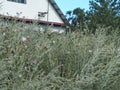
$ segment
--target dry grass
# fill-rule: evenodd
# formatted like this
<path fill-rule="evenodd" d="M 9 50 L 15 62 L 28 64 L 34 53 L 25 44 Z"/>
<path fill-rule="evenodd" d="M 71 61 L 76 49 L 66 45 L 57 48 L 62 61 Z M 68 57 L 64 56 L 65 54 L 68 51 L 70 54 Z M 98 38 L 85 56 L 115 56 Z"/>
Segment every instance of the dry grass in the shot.
<path fill-rule="evenodd" d="M 106 32 L 107 28 L 98 28 L 98 29 L 95 35 L 89 34 L 85 34 L 85 35 L 78 33 L 71 33 L 67 35 L 63 34 L 59 35 L 60 34 L 49 33 L 51 32 L 41 33 L 39 32 L 30 27 L 24 30 L 23 30 L 19 28 L 14 25 L 11 25 L 7 27 L 3 26 L 0 26 L 0 90 L 120 90 L 120 37 L 117 33 L 113 33 L 110 35 L 106 35 Z"/>

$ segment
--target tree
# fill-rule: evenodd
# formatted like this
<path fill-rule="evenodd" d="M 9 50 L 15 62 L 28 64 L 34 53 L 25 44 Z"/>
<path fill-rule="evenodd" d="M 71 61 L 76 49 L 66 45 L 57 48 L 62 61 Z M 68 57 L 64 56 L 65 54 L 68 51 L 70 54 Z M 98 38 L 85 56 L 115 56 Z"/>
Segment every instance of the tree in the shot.
<path fill-rule="evenodd" d="M 85 15 L 84 9 L 78 8 L 77 8 L 72 11 L 67 11 L 66 15 L 68 16 L 68 20 L 70 24 L 72 30 L 74 30 L 78 29 L 83 30 L 84 25 Z"/>
<path fill-rule="evenodd" d="M 90 10 L 87 14 L 87 22 L 89 26 L 89 27 L 94 28 L 98 27 L 96 26 L 99 25 L 110 26 L 114 28 L 119 27 L 120 20 L 119 22 L 120 14 L 120 1 L 118 0 L 91 0 L 90 3 Z"/>
<path fill-rule="evenodd" d="M 86 24 L 91 32 L 94 33 L 96 29 L 99 26 L 97 25 L 107 27 L 111 26 L 109 27 L 114 28 L 120 28 L 120 24 L 119 26 L 120 20 L 120 0 L 90 0 L 89 2 L 90 8 L 89 6 L 89 11 L 86 11 L 85 13 L 84 9 L 78 8 L 77 8 L 72 11 L 68 11 L 67 14 L 69 23 L 70 21 L 71 29 L 74 30 L 83 30 L 85 25 Z"/>

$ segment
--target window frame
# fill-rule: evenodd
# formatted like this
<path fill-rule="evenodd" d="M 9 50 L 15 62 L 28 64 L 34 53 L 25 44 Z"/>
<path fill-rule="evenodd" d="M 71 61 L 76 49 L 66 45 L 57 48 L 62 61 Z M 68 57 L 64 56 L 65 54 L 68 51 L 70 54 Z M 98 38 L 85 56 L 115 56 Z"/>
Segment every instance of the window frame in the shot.
<path fill-rule="evenodd" d="M 26 4 L 27 2 L 27 0 L 22 1 L 20 0 L 6 0 L 8 1 L 18 3 L 22 4 Z"/>

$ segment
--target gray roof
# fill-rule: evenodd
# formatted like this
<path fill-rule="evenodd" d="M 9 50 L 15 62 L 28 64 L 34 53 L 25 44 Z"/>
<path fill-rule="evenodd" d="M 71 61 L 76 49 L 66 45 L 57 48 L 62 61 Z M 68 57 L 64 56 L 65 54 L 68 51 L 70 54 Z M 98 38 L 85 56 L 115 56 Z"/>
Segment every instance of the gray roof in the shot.
<path fill-rule="evenodd" d="M 66 25 L 68 25 L 69 24 L 65 16 L 62 12 L 57 4 L 54 0 L 48 0 L 55 10 L 61 18 Z"/>

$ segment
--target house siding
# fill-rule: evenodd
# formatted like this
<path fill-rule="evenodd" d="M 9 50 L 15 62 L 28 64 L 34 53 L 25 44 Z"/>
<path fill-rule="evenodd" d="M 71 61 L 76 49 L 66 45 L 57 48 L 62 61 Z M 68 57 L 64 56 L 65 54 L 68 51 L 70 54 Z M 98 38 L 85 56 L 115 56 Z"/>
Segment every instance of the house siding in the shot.
<path fill-rule="evenodd" d="M 1 11 L 0 9 L 0 14 L 8 16 L 18 16 L 19 18 L 34 19 L 38 20 L 39 19 L 43 21 L 53 22 L 57 23 L 55 22 L 63 24 L 64 23 L 62 19 L 60 18 L 58 14 L 54 9 L 50 3 L 49 4 L 49 12 L 48 17 L 46 14 L 44 18 L 38 18 L 38 12 L 47 12 L 48 8 L 48 0 L 27 0 L 26 3 L 27 4 L 17 3 L 5 0 L 1 0 L 2 4 Z M 16 14 L 18 13 L 22 13 L 20 15 Z"/>

